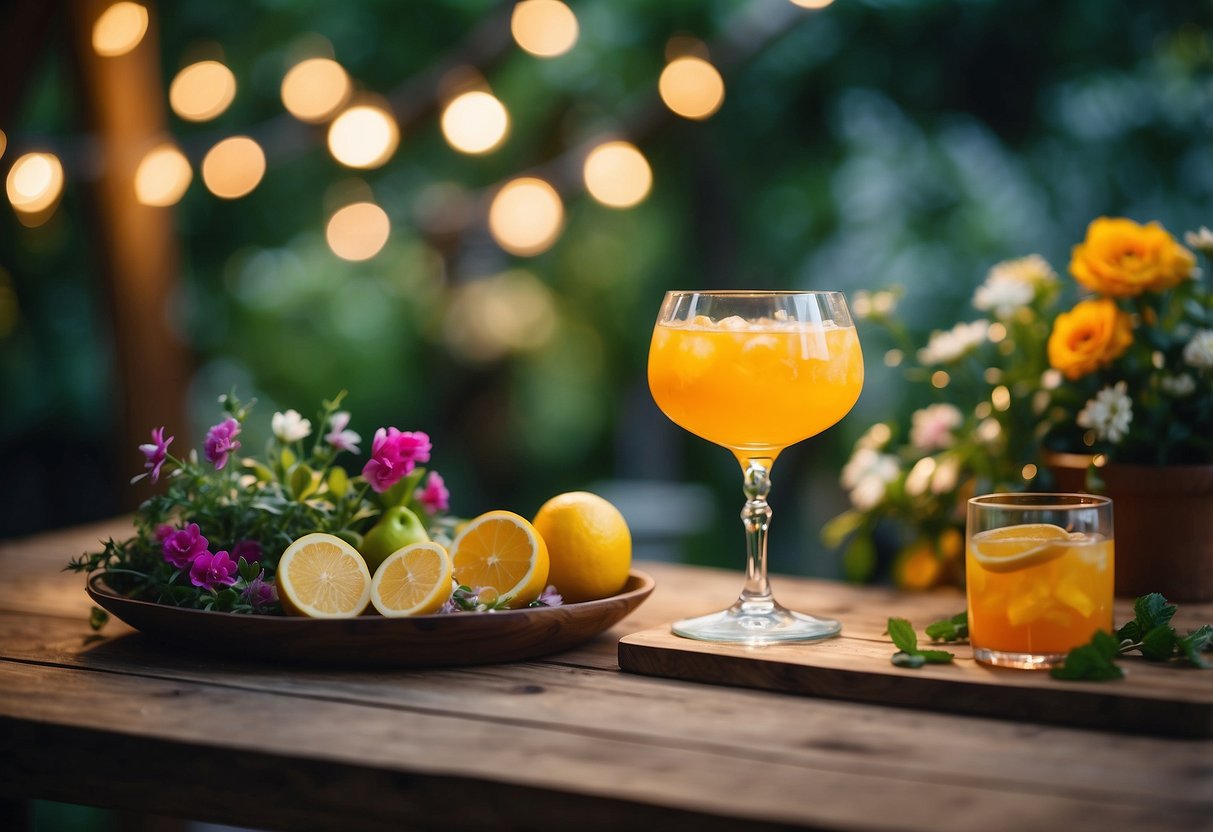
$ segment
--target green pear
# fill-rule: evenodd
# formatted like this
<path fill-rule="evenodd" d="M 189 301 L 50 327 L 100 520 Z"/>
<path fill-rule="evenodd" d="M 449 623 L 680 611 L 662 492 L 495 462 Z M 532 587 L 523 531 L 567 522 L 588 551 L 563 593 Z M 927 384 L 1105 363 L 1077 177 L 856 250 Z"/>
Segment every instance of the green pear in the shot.
<path fill-rule="evenodd" d="M 416 514 L 404 506 L 395 506 L 385 511 L 377 523 L 366 533 L 358 550 L 365 560 L 372 575 L 388 556 L 405 546 L 419 542 L 426 542 L 430 540 L 426 530 Z"/>

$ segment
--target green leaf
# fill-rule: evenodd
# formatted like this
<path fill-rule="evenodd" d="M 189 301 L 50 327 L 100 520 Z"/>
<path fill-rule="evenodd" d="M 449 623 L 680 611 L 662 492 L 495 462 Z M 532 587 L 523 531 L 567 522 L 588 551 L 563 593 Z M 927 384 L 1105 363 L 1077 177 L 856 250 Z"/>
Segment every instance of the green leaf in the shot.
<path fill-rule="evenodd" d="M 954 654 L 948 651 L 940 650 L 922 650 L 917 653 L 928 663 L 950 663 L 954 658 Z"/>
<path fill-rule="evenodd" d="M 302 502 L 318 488 L 318 477 L 311 467 L 301 462 L 290 471 L 288 479 L 290 491 L 295 499 Z"/>
<path fill-rule="evenodd" d="M 260 572 L 260 566 L 251 564 L 243 557 L 240 557 L 238 561 L 238 574 L 246 583 L 255 579 Z"/>
<path fill-rule="evenodd" d="M 327 482 L 329 490 L 333 497 L 338 500 L 344 497 L 348 492 L 350 487 L 350 483 L 348 475 L 344 468 L 335 465 L 330 471 L 328 475 Z"/>
<path fill-rule="evenodd" d="M 1136 598 L 1134 606 L 1136 617 L 1142 633 L 1148 633 L 1156 627 L 1169 624 L 1177 609 L 1176 605 L 1168 604 L 1164 596 L 1159 593 L 1152 593 Z"/>
<path fill-rule="evenodd" d="M 411 473 L 399 481 L 389 489 L 381 494 L 379 498 L 382 506 L 386 509 L 399 505 L 407 505 L 412 498 L 413 494 L 427 470 L 419 467 L 414 469 Z"/>
<path fill-rule="evenodd" d="M 89 625 L 93 631 L 98 632 L 109 622 L 109 614 L 104 610 L 98 607 L 93 607 L 90 612 L 89 619 Z"/>
<path fill-rule="evenodd" d="M 1205 669 L 1213 669 L 1213 661 L 1204 658 L 1202 653 L 1213 648 L 1213 626 L 1206 624 L 1184 637 L 1177 639 L 1176 646 L 1178 652 L 1194 666 Z"/>
<path fill-rule="evenodd" d="M 1129 641 L 1135 643 L 1141 641 L 1142 633 L 1140 625 L 1135 618 L 1125 624 L 1115 632 L 1116 638 L 1121 641 Z"/>
<path fill-rule="evenodd" d="M 858 511 L 848 510 L 831 519 L 822 528 L 821 537 L 826 546 L 833 549 L 839 547 L 845 538 L 857 531 L 864 521 L 864 515 Z"/>
<path fill-rule="evenodd" d="M 910 668 L 920 668 L 928 661 L 923 655 L 916 653 L 910 653 L 903 651 L 899 651 L 892 656 L 891 661 L 895 666 Z"/>
<path fill-rule="evenodd" d="M 270 468 L 253 458 L 245 458 L 242 462 L 243 466 L 251 470 L 259 481 L 264 482 L 271 482 L 275 479 L 273 473 Z"/>
<path fill-rule="evenodd" d="M 1068 653 L 1062 666 L 1050 669 L 1050 675 L 1054 678 L 1066 680 L 1104 681 L 1123 677 L 1123 672 L 1113 661 L 1119 654 L 1119 644 L 1114 637 L 1103 631 L 1097 631 L 1089 643 L 1073 649 Z"/>
<path fill-rule="evenodd" d="M 1153 661 L 1167 661 L 1173 657 L 1176 646 L 1177 638 L 1175 630 L 1168 625 L 1164 624 L 1155 627 L 1147 632 L 1141 640 L 1140 649 L 1143 656 L 1147 659 Z"/>
<path fill-rule="evenodd" d="M 968 638 L 968 620 L 967 611 L 963 611 L 951 617 L 936 621 L 927 626 L 925 630 L 926 634 L 934 641 L 952 642 Z"/>
<path fill-rule="evenodd" d="M 902 652 L 914 654 L 918 654 L 917 637 L 911 624 L 907 619 L 889 617 L 887 626 L 890 637 L 896 647 Z"/>

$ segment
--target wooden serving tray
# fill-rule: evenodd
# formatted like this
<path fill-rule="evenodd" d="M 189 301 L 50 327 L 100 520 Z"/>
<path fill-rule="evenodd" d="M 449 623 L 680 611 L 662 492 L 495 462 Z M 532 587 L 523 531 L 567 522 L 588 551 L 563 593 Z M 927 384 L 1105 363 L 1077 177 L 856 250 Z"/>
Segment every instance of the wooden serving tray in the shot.
<path fill-rule="evenodd" d="M 895 667 L 889 660 L 896 649 L 875 623 L 876 616 L 864 614 L 851 624 L 844 615 L 842 636 L 820 642 L 758 646 L 716 644 L 686 639 L 673 634 L 667 625 L 623 637 L 617 650 L 621 669 L 640 674 L 853 701 L 1108 730 L 1197 738 L 1213 737 L 1213 671 L 1175 665 L 1158 665 L 1133 656 L 1119 660 L 1126 678 L 1107 682 L 1065 682 L 1053 679 L 1045 672 L 992 668 L 974 662 L 968 644 L 938 645 L 927 643 L 921 631 L 934 618 L 922 617 L 922 603 L 910 602 L 917 616 L 882 603 L 881 615 L 910 618 L 920 635 L 920 646 L 946 648 L 955 654 L 954 663 L 911 669 Z M 1118 602 L 1118 622 L 1132 617 Z M 1177 630 L 1187 633 L 1186 619 L 1177 619 Z M 940 610 L 938 619 L 956 610 Z"/>

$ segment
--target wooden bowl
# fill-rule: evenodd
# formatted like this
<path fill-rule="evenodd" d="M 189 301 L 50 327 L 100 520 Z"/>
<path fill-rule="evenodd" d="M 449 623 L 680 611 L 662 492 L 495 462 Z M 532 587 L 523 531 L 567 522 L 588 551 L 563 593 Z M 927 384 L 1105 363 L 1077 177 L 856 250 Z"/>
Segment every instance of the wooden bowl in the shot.
<path fill-rule="evenodd" d="M 655 583 L 646 573 L 632 570 L 622 593 L 603 599 L 548 608 L 529 608 L 488 613 L 461 613 L 395 618 L 367 615 L 351 619 L 332 620 L 228 613 L 183 608 L 124 597 L 106 585 L 104 572 L 90 576 L 85 589 L 94 602 L 125 623 L 158 642 L 184 649 L 273 662 L 333 666 L 423 667 L 481 664 L 515 661 L 561 652 L 586 641 L 615 625 L 649 596 Z"/>

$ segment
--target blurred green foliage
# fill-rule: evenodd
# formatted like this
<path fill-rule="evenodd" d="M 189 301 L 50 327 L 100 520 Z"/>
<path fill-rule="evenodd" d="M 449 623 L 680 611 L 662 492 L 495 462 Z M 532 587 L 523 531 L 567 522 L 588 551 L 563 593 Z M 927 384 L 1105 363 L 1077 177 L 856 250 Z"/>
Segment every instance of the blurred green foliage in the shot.
<path fill-rule="evenodd" d="M 215 415 L 214 397 L 233 386 L 261 399 L 260 413 L 316 401 L 344 387 L 364 438 L 383 423 L 434 434 L 434 462 L 452 485 L 455 511 L 470 514 L 498 504 L 529 514 L 551 493 L 613 478 L 706 482 L 714 491 L 718 520 L 684 547 L 687 559 L 740 566 L 739 479 L 729 455 L 669 425 L 647 398 L 645 359 L 651 323 L 665 289 L 703 287 L 872 289 L 904 285 L 903 323 L 920 332 L 955 322 L 989 265 L 1036 251 L 1061 268 L 1089 220 L 1100 214 L 1159 220 L 1178 231 L 1211 221 L 1210 115 L 1213 111 L 1213 7 L 1209 3 L 1088 0 L 840 0 L 822 12 L 797 11 L 758 49 L 755 21 L 786 12 L 786 0 L 616 0 L 610 3 L 571 2 L 582 31 L 573 51 L 546 61 L 512 48 L 484 74 L 511 114 L 512 132 L 501 149 L 484 157 L 460 156 L 445 145 L 433 115 L 407 126 L 391 163 L 357 176 L 331 159 L 319 128 L 300 131 L 306 141 L 268 148 L 270 170 L 256 191 L 239 201 L 218 201 L 196 181 L 176 210 L 184 263 L 181 299 L 173 313 L 197 357 L 191 445 Z M 0 512 L 0 535 L 83 518 L 45 510 L 79 487 L 83 517 L 115 509 L 105 472 L 119 453 L 108 442 L 118 411 L 85 194 L 69 180 L 68 194 L 52 221 L 36 230 L 0 221 L 0 258 L 16 295 L 18 318 L 0 337 L 0 446 L 6 483 L 26 482 L 27 496 Z M 497 6 L 483 1 L 326 3 L 319 0 L 214 0 L 160 4 L 158 16 L 165 82 L 206 43 L 219 44 L 240 85 L 234 105 L 211 124 L 170 123 L 175 137 L 196 154 L 222 135 L 251 131 L 282 114 L 280 79 L 312 35 L 321 35 L 360 86 L 386 95 L 445 58 Z M 566 227 L 553 249 L 533 259 L 510 258 L 492 243 L 479 219 L 487 189 L 598 134 L 618 130 L 622 115 L 652 97 L 671 35 L 702 37 L 727 65 L 725 106 L 705 123 L 663 115 L 640 145 L 654 167 L 654 189 L 646 202 L 628 212 L 608 209 L 575 192 L 566 193 Z M 870 381 L 855 415 L 827 434 L 785 454 L 776 473 L 773 569 L 836 575 L 836 557 L 818 548 L 816 527 L 844 504 L 836 474 L 854 437 L 903 394 L 880 358 L 889 346 L 874 331 L 865 343 Z M 355 265 L 333 257 L 322 237 L 328 214 L 349 190 L 367 186 L 394 222 L 391 241 L 375 259 Z M 10 135 L 73 136 L 79 110 L 60 51 L 49 51 Z M 489 296 L 535 316 L 510 347 L 485 346 L 481 310 Z M 467 214 L 473 221 L 457 234 L 443 223 Z"/>

